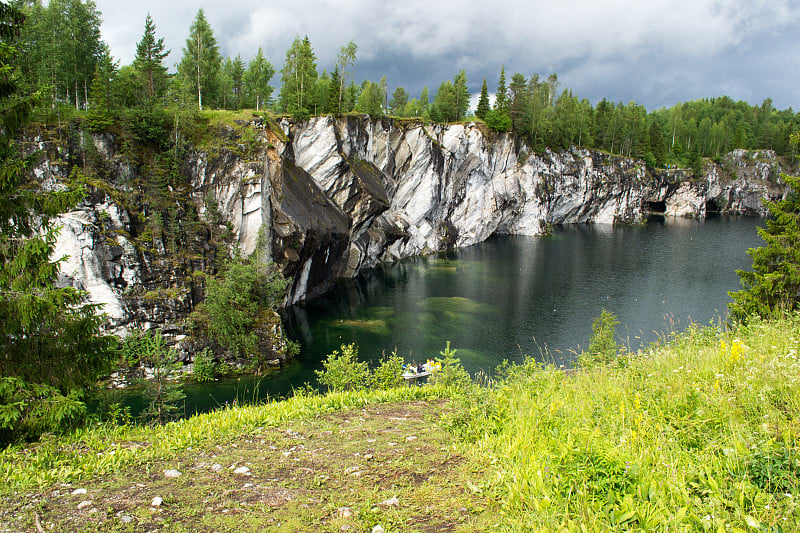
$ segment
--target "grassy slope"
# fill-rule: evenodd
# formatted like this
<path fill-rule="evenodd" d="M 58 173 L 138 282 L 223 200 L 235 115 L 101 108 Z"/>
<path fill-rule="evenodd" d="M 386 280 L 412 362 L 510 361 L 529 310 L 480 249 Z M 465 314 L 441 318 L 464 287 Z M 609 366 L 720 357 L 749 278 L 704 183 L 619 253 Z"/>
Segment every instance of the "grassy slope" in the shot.
<path fill-rule="evenodd" d="M 676 336 L 669 343 L 630 357 L 614 366 L 593 368 L 569 375 L 531 363 L 514 368 L 506 379 L 461 391 L 430 387 L 304 397 L 262 406 L 230 409 L 158 428 L 118 428 L 103 426 L 0 453 L 0 479 L 3 487 L 0 521 L 12 529 L 34 529 L 36 522 L 57 524 L 57 530 L 84 529 L 135 531 L 151 526 L 170 531 L 260 528 L 305 531 L 337 531 L 348 525 L 366 531 L 379 521 L 388 531 L 529 531 L 533 530 L 793 531 L 800 527 L 798 437 L 800 433 L 800 316 L 725 331 L 698 327 Z M 228 466 L 249 465 L 253 478 L 236 478 Z M 164 507 L 152 510 L 148 501 L 159 492 L 166 494 Z M 171 482 L 161 473 L 171 467 L 185 474 Z M 78 486 L 92 489 L 87 496 L 70 496 L 69 491 Z M 401 502 L 397 508 L 378 505 L 395 494 Z M 224 476 L 210 474 L 213 463 L 224 466 Z M 92 507 L 76 510 L 82 499 L 92 500 Z M 354 516 L 338 511 L 349 506 Z M 128 514 L 135 522 L 120 522 Z"/>
<path fill-rule="evenodd" d="M 800 524 L 799 489 L 800 461 L 798 442 L 800 435 L 800 317 L 768 322 L 756 322 L 727 334 L 713 328 L 694 328 L 675 337 L 669 344 L 635 355 L 619 367 L 600 367 L 570 375 L 525 366 L 495 390 L 491 406 L 495 413 L 494 435 L 480 437 L 478 444 L 499 465 L 492 485 L 510 530 L 555 529 L 617 530 L 716 531 L 796 531 Z"/>

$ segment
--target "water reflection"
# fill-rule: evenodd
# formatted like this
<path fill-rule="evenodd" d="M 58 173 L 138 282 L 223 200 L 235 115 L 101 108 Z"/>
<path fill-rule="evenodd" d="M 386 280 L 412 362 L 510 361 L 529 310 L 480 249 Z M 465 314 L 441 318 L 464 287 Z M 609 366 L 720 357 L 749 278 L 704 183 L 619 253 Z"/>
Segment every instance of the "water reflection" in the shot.
<path fill-rule="evenodd" d="M 658 333 L 693 321 L 705 323 L 725 313 L 728 291 L 740 288 L 735 270 L 750 267 L 746 249 L 760 244 L 755 229 L 758 220 L 720 217 L 713 220 L 673 219 L 640 226 L 579 225 L 559 227 L 548 237 L 498 237 L 480 245 L 435 256 L 408 259 L 397 264 L 380 267 L 353 280 L 342 281 L 329 297 L 288 310 L 288 328 L 302 339 L 305 360 L 311 365 L 342 343 L 357 342 L 365 359 L 375 358 L 383 351 L 395 348 L 407 358 L 422 359 L 436 355 L 448 339 L 461 351 L 463 361 L 471 370 L 490 370 L 503 359 L 520 359 L 526 354 L 569 366 L 576 351 L 587 344 L 593 319 L 604 308 L 618 315 L 623 336 L 632 349 L 655 339 Z"/>

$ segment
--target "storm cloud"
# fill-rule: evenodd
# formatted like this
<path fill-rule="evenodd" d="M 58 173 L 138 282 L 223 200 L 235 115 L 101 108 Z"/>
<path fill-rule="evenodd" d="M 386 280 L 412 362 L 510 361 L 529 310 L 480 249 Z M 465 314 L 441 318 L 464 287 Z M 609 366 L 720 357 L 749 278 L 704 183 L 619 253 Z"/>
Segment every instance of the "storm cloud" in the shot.
<path fill-rule="evenodd" d="M 556 71 L 562 86 L 596 103 L 602 97 L 624 102 L 634 100 L 652 109 L 692 99 L 724 95 L 756 104 L 770 96 L 779 109 L 797 105 L 800 41 L 795 34 L 800 18 L 800 5 L 791 0 L 605 0 L 517 1 L 437 0 L 378 1 L 372 0 L 300 0 L 284 3 L 251 0 L 194 2 L 189 0 L 119 2 L 115 0 L 96 0 L 103 17 L 102 35 L 121 64 L 131 63 L 148 11 L 172 52 L 166 61 L 171 70 L 180 59 L 190 25 L 201 4 L 226 57 L 239 54 L 248 61 L 260 46 L 276 68 L 282 65 L 286 50 L 296 35 L 309 36 L 317 56 L 319 70 L 331 70 L 340 46 L 353 39 L 358 45 L 358 60 L 354 69 L 355 80 L 387 78 L 391 89 L 401 85 L 415 95 L 426 85 L 433 95 L 441 81 L 451 78 L 460 69 L 465 69 L 472 91 L 478 91 L 484 76 L 492 90 L 496 85 L 501 64 L 509 76 L 514 72 L 545 77 Z"/>

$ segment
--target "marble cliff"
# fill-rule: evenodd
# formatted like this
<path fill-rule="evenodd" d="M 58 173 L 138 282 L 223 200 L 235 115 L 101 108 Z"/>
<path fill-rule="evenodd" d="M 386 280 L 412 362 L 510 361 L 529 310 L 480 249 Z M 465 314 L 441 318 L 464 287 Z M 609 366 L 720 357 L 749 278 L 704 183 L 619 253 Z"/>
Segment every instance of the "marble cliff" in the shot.
<path fill-rule="evenodd" d="M 190 151 L 185 164 L 192 199 L 202 217 L 209 217 L 209 201 L 233 231 L 233 239 L 244 253 L 252 253 L 258 245 L 293 280 L 286 304 L 323 295 L 337 277 L 350 277 L 381 262 L 479 243 L 496 234 L 538 235 L 557 223 L 637 224 L 654 211 L 669 216 L 703 217 L 712 212 L 764 215 L 762 198 L 778 199 L 785 193 L 780 178 L 785 164 L 771 152 L 732 151 L 718 163 L 707 161 L 702 178 L 680 169 L 651 170 L 640 161 L 584 149 L 532 153 L 515 134 L 493 134 L 473 123 L 445 126 L 350 116 L 314 118 L 304 122 L 273 122 L 259 118 L 226 129 L 232 148 Z M 56 256 L 68 256 L 62 267 L 61 282 L 84 288 L 94 302 L 103 303 L 113 328 L 123 329 L 132 322 L 179 331 L 179 322 L 202 297 L 202 290 L 190 282 L 190 271 L 204 269 L 203 258 L 184 261 L 179 271 L 163 260 L 164 244 L 155 239 L 145 250 L 128 239 L 132 219 L 143 216 L 119 204 L 108 191 L 93 190 L 81 207 L 62 216 Z M 105 161 L 105 181 L 123 187 L 140 171 L 126 161 L 112 135 L 86 135 L 96 154 Z M 36 170 L 42 180 L 56 180 L 69 170 L 53 161 L 64 154 L 52 149 Z M 241 131 L 248 132 L 248 149 L 235 149 Z"/>

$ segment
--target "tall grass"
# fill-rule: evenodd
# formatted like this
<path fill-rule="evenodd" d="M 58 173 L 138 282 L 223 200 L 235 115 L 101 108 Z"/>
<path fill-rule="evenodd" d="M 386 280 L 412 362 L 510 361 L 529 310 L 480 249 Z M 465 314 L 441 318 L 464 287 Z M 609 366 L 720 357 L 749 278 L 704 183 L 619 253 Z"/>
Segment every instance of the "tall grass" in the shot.
<path fill-rule="evenodd" d="M 624 364 L 592 367 L 570 375 L 530 362 L 512 369 L 508 378 L 491 388 L 487 410 L 495 420 L 471 418 L 475 444 L 495 465 L 488 487 L 499 503 L 504 531 L 607 531 L 795 531 L 800 523 L 800 481 L 800 362 L 800 317 L 794 316 L 770 322 L 753 321 L 728 333 L 716 328 L 692 327 L 669 342 L 629 356 Z"/>

